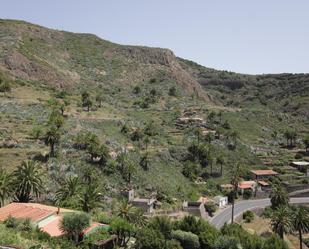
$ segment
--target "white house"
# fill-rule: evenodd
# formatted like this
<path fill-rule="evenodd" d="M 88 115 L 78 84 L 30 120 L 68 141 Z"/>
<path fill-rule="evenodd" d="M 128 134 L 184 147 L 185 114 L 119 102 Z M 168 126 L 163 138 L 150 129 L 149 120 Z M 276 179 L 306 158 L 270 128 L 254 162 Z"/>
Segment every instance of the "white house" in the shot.
<path fill-rule="evenodd" d="M 214 197 L 215 204 L 216 203 L 219 207 L 220 208 L 226 206 L 228 203 L 228 198 L 225 196 L 218 196 Z"/>

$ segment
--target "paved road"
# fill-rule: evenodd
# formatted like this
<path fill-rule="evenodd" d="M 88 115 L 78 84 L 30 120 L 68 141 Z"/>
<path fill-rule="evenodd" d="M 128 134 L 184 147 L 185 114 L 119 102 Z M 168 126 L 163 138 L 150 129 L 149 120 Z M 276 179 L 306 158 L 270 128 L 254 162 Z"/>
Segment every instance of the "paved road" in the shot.
<path fill-rule="evenodd" d="M 266 199 L 252 200 L 240 201 L 236 203 L 235 202 L 234 217 L 241 215 L 244 211 L 256 208 L 263 208 L 267 206 L 270 206 L 270 199 L 268 198 Z M 213 217 L 210 219 L 210 223 L 214 225 L 215 227 L 220 228 L 225 224 L 223 223 L 229 223 L 231 220 L 231 214 L 232 208 L 233 207 L 229 206 L 218 213 Z M 295 203 L 293 204 L 302 203 L 309 203 L 309 197 L 301 197 L 297 198 L 290 198 L 290 203 Z"/>

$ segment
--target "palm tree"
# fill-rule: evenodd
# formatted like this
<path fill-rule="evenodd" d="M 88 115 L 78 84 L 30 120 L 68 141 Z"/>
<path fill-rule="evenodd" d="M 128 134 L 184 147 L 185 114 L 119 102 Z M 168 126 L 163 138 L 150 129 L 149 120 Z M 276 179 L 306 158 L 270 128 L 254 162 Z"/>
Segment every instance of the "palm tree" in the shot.
<path fill-rule="evenodd" d="M 42 175 L 37 164 L 33 161 L 24 161 L 13 173 L 14 179 L 15 177 L 13 184 L 15 191 L 15 197 L 17 201 L 22 202 L 29 202 L 32 198 L 34 194 L 37 198 L 43 192 L 43 188 Z"/>
<path fill-rule="evenodd" d="M 60 132 L 58 128 L 54 126 L 50 126 L 52 127 L 49 127 L 45 135 L 44 142 L 45 140 L 45 144 L 50 146 L 50 156 L 54 156 L 55 146 L 59 141 L 61 136 Z"/>
<path fill-rule="evenodd" d="M 83 190 L 79 195 L 79 202 L 81 207 L 83 211 L 88 213 L 92 211 L 92 210 L 101 206 L 101 203 L 103 195 L 102 194 L 99 187 L 96 183 L 93 183 L 86 185 Z"/>
<path fill-rule="evenodd" d="M 122 174 L 125 180 L 130 184 L 131 182 L 132 175 L 136 170 L 136 168 L 134 162 L 128 157 L 126 157 L 125 160 L 124 164 L 124 168 L 122 170 Z"/>
<path fill-rule="evenodd" d="M 236 163 L 232 172 L 231 183 L 232 184 L 234 189 L 232 191 L 232 206 L 231 223 L 235 222 L 234 221 L 234 212 L 235 200 L 238 189 L 239 182 L 241 181 L 242 170 L 241 166 L 237 163 Z"/>
<path fill-rule="evenodd" d="M 149 153 L 147 152 L 145 152 L 142 156 L 139 163 L 141 167 L 145 170 L 148 170 L 149 169 L 149 165 L 150 161 L 149 158 Z"/>
<path fill-rule="evenodd" d="M 287 206 L 289 202 L 289 199 L 288 194 L 284 188 L 279 184 L 277 183 L 278 184 L 274 184 L 273 187 L 270 197 L 271 199 L 272 208 L 274 209 L 280 206 Z"/>
<path fill-rule="evenodd" d="M 309 232 L 309 214 L 308 209 L 302 206 L 298 206 L 300 207 L 296 207 L 294 211 L 293 209 L 292 217 L 293 227 L 297 232 L 298 230 L 299 237 L 300 249 L 302 249 L 303 248 L 302 243 L 302 234 L 305 233 Z"/>
<path fill-rule="evenodd" d="M 220 164 L 220 174 L 222 177 L 223 173 L 223 165 L 225 164 L 225 160 L 223 156 L 221 155 L 216 158 L 216 163 L 219 164 Z"/>
<path fill-rule="evenodd" d="M 133 205 L 126 201 L 122 201 L 118 207 L 116 211 L 116 216 L 117 216 L 124 219 L 128 221 L 133 221 L 136 210 L 135 212 L 135 207 Z"/>
<path fill-rule="evenodd" d="M 12 184 L 12 176 L 8 173 L 5 171 L 1 169 L 0 172 L 0 206 L 1 208 L 4 204 L 5 200 L 9 199 L 13 193 Z"/>
<path fill-rule="evenodd" d="M 78 177 L 76 177 L 70 176 L 70 177 L 66 179 L 66 180 L 59 190 L 56 193 L 56 201 L 58 204 L 63 201 L 74 196 L 78 194 L 81 187 Z"/>
<path fill-rule="evenodd" d="M 286 139 L 287 143 L 287 147 L 293 147 L 295 143 L 297 136 L 297 134 L 295 130 L 288 129 L 283 133 L 285 134 L 283 134 Z"/>
<path fill-rule="evenodd" d="M 280 206 L 272 213 L 271 218 L 271 222 L 272 230 L 280 236 L 282 240 L 284 238 L 284 234 L 290 232 L 293 227 L 293 223 L 291 218 L 291 214 L 289 209 L 288 206 Z"/>

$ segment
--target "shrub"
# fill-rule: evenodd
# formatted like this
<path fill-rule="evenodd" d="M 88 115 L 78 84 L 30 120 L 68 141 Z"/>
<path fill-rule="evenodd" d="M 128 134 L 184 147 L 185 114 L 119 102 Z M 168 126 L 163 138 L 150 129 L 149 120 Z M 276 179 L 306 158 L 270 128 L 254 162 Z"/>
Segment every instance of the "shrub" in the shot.
<path fill-rule="evenodd" d="M 135 86 L 133 89 L 133 93 L 135 94 L 139 94 L 141 92 L 141 88 L 139 86 Z"/>
<path fill-rule="evenodd" d="M 169 88 L 169 93 L 168 91 L 169 96 L 176 96 L 177 95 L 176 88 L 174 85 L 173 87 Z"/>
<path fill-rule="evenodd" d="M 149 249 L 166 248 L 165 245 L 165 241 L 163 236 L 159 231 L 149 228 L 144 228 L 139 231 L 136 236 L 136 242 L 134 248 L 139 249 Z M 174 247 L 169 247 L 172 248 L 176 248 Z M 180 247 L 175 247 L 178 248 Z"/>
<path fill-rule="evenodd" d="M 266 218 L 270 218 L 272 214 L 272 210 L 273 211 L 271 207 L 266 207 L 263 211 L 262 216 Z"/>
<path fill-rule="evenodd" d="M 23 231 L 25 231 L 29 232 L 33 230 L 33 225 L 31 224 L 31 220 L 29 219 L 24 219 L 26 220 L 22 220 L 18 226 L 18 230 Z"/>
<path fill-rule="evenodd" d="M 205 204 L 205 208 L 209 215 L 212 216 L 213 216 L 213 214 L 217 209 L 217 207 L 215 203 L 211 202 Z"/>
<path fill-rule="evenodd" d="M 109 237 L 110 239 L 110 234 L 108 232 L 105 228 L 99 228 L 94 232 L 89 234 L 84 237 L 84 242 L 89 244 L 93 244 L 99 241 L 103 241 L 108 239 Z"/>
<path fill-rule="evenodd" d="M 267 239 L 266 240 L 263 246 L 263 249 L 287 249 L 289 248 L 286 243 L 286 242 L 281 239 L 278 235 L 273 235 Z"/>
<path fill-rule="evenodd" d="M 187 232 L 180 230 L 175 230 L 177 231 L 172 231 L 172 238 L 173 238 L 179 241 L 181 245 L 184 249 L 198 249 L 200 248 L 199 237 L 195 234 L 191 232 Z"/>
<path fill-rule="evenodd" d="M 215 243 L 217 240 L 219 236 L 219 231 L 215 228 L 211 226 L 210 225 L 208 229 L 206 229 L 198 235 L 199 237 L 200 244 L 202 249 L 204 249 L 213 248 Z"/>
<path fill-rule="evenodd" d="M 30 136 L 34 139 L 39 139 L 41 138 L 43 134 L 43 130 L 41 126 L 34 126 L 31 131 Z"/>
<path fill-rule="evenodd" d="M 214 249 L 237 249 L 241 248 L 239 244 L 239 243 L 236 238 L 227 236 L 220 236 L 218 240 L 216 242 L 214 246 Z"/>
<path fill-rule="evenodd" d="M 243 198 L 246 199 L 250 199 L 252 196 L 252 191 L 253 190 L 245 189 L 243 194 Z"/>
<path fill-rule="evenodd" d="M 8 228 L 17 228 L 19 224 L 19 221 L 15 218 L 11 216 L 9 216 L 4 222 L 5 226 Z"/>
<path fill-rule="evenodd" d="M 112 220 L 111 216 L 101 212 L 102 213 L 100 213 L 95 216 L 95 220 L 99 222 L 100 223 L 106 224 L 110 224 L 110 223 Z"/>
<path fill-rule="evenodd" d="M 157 81 L 156 78 L 151 78 L 149 82 L 151 83 L 155 83 Z"/>
<path fill-rule="evenodd" d="M 243 218 L 245 221 L 245 222 L 249 223 L 253 221 L 254 219 L 254 213 L 252 211 L 248 210 L 243 213 Z"/>

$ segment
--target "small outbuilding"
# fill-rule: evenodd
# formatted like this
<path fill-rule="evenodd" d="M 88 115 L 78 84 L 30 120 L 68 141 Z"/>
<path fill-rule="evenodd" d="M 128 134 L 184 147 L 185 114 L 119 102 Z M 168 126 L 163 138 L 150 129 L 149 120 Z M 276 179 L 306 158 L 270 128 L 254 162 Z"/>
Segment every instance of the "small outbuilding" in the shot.
<path fill-rule="evenodd" d="M 305 161 L 297 161 L 290 163 L 293 165 L 291 166 L 297 167 L 298 170 L 306 173 L 306 176 L 309 176 L 309 162 Z"/>
<path fill-rule="evenodd" d="M 216 196 L 215 198 L 214 196 L 214 201 L 218 206 L 220 208 L 225 207 L 228 203 L 228 198 L 225 196 Z"/>

